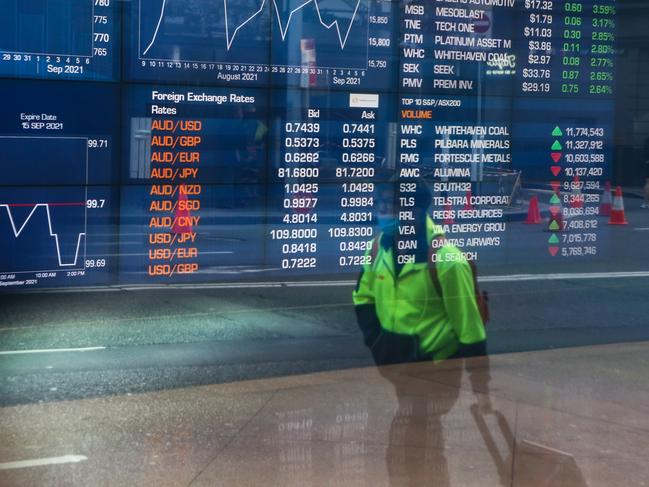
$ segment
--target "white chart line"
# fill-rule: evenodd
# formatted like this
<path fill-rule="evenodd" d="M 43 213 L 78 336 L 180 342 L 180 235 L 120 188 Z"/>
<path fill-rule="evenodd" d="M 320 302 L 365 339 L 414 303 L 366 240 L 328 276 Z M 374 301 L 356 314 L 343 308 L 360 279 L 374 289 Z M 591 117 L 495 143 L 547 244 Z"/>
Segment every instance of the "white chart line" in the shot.
<path fill-rule="evenodd" d="M 256 17 L 262 13 L 266 3 L 266 0 L 263 0 L 259 9 L 250 17 L 235 29 L 231 38 L 229 32 L 228 7 L 227 8 L 228 0 L 224 0 L 224 17 L 225 21 L 226 41 L 226 45 L 228 52 L 230 49 L 233 41 L 236 36 L 237 32 Z M 281 31 L 281 24 L 280 29 Z"/>
<path fill-rule="evenodd" d="M 166 0 L 163 0 L 160 17 L 159 17 L 155 31 L 152 39 L 150 43 L 144 51 L 142 55 L 146 55 L 155 42 L 160 27 L 164 16 L 166 5 Z"/>
<path fill-rule="evenodd" d="M 307 0 L 290 12 L 285 25 L 283 26 L 278 5 L 275 0 L 272 0 L 277 19 L 282 41 L 284 41 L 288 32 L 293 15 L 306 6 L 313 3 L 315 6 L 319 21 L 323 27 L 329 30 L 335 27 L 339 41 L 340 47 L 344 50 L 360 6 L 361 0 L 357 0 L 355 8 L 344 36 L 341 31 L 339 21 L 335 20 L 328 24 L 323 20 L 319 5 L 318 0 Z M 234 29 L 230 37 L 230 33 L 228 15 L 228 0 L 224 0 L 224 9 L 226 40 L 226 47 L 229 52 L 239 30 L 253 20 L 263 12 L 267 0 L 263 0 L 258 10 L 254 13 L 242 23 Z M 163 0 L 161 11 L 153 37 L 147 48 L 142 52 L 144 57 L 153 46 L 157 38 L 159 31 L 165 12 L 167 0 Z"/>
<path fill-rule="evenodd" d="M 0 204 L 0 208 L 5 208 L 11 224 L 15 238 L 19 237 L 29 222 L 31 218 L 39 207 L 45 207 L 48 221 L 49 235 L 55 239 L 58 261 L 60 267 L 72 267 L 77 265 L 82 237 L 85 238 L 86 234 L 85 232 L 79 233 L 77 243 L 74 261 L 73 263 L 63 263 L 62 260 L 60 248 L 59 238 L 58 234 L 54 233 L 51 218 L 49 203 L 41 203 L 35 205 L 19 229 L 17 228 L 10 209 L 10 205 L 6 204 Z"/>

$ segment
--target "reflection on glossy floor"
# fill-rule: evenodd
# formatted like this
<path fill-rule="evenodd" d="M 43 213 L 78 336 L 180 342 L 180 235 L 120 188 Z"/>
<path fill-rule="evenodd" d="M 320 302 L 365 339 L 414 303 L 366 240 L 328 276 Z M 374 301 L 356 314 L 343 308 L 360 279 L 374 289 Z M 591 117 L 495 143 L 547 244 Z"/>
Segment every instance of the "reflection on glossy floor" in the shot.
<path fill-rule="evenodd" d="M 50 485 L 241 485 L 324 486 L 331 485 L 574 486 L 649 485 L 649 342 L 496 356 L 464 364 L 457 362 L 361 369 L 87 400 L 11 407 L 0 410 L 0 486 Z M 51 464 L 15 463 L 38 459 Z"/>

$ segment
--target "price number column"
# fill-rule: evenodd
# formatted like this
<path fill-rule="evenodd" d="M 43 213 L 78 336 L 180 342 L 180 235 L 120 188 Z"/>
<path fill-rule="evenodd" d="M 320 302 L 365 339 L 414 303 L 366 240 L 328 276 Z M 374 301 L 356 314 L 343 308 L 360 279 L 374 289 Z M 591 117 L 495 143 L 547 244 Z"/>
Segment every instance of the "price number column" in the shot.
<path fill-rule="evenodd" d="M 376 219 L 375 205 L 376 201 L 376 165 L 382 151 L 378 149 L 377 137 L 378 133 L 376 121 L 378 117 L 378 110 L 371 108 L 364 109 L 350 108 L 341 113 L 343 120 L 348 120 L 341 124 L 342 134 L 339 164 L 335 171 L 336 180 L 338 215 L 336 224 L 328 228 L 328 236 L 335 240 L 335 246 L 339 253 L 337 265 L 341 268 L 355 267 L 369 263 L 370 257 L 366 252 L 373 236 L 372 224 Z M 378 107 L 379 95 L 364 95 L 370 97 L 370 102 L 367 106 Z M 377 100 L 375 105 L 371 98 Z M 353 101 L 355 95 L 350 95 Z"/>
<path fill-rule="evenodd" d="M 271 227 L 268 259 L 272 267 L 293 272 L 299 270 L 335 274 L 347 270 L 354 272 L 370 258 L 366 254 L 374 234 L 376 193 L 380 166 L 388 163 L 386 155 L 390 141 L 390 110 L 388 101 L 379 94 L 311 91 L 307 93 L 290 90 L 284 99 L 279 99 L 273 126 L 276 134 L 273 138 L 280 145 L 273 151 L 275 163 L 271 204 L 277 209 L 277 202 L 281 201 L 281 214 L 273 219 L 276 224 Z"/>
<path fill-rule="evenodd" d="M 563 174 L 563 182 L 555 181 L 551 183 L 554 190 L 550 199 L 551 218 L 548 230 L 552 232 L 548 241 L 550 254 L 556 256 L 559 250 L 562 257 L 581 257 L 597 255 L 597 230 L 600 222 L 596 219 L 600 212 L 600 187 L 606 171 L 606 131 L 605 127 L 556 126 L 551 134 L 551 173 L 559 179 Z"/>
<path fill-rule="evenodd" d="M 590 20 L 592 25 L 589 65 L 589 77 L 588 94 L 599 97 L 611 97 L 614 92 L 614 62 L 615 52 L 614 48 L 615 38 L 615 17 L 616 13 L 615 0 L 601 0 L 590 7 L 592 16 Z M 591 2 L 587 2 L 583 8 L 587 8 Z"/>
<path fill-rule="evenodd" d="M 563 8 L 563 19 L 560 39 L 562 43 L 561 70 L 561 93 L 571 95 L 581 95 L 585 94 L 583 88 L 584 79 L 587 74 L 587 68 L 586 64 L 587 60 L 583 58 L 584 48 L 588 47 L 588 41 L 585 35 L 584 8 L 582 2 L 565 2 Z"/>
<path fill-rule="evenodd" d="M 562 79 L 561 92 L 564 94 L 597 97 L 609 97 L 613 95 L 614 70 L 615 12 L 614 2 L 607 0 L 603 0 L 594 4 L 590 1 L 572 1 L 563 3 L 562 48 L 561 62 L 562 66 Z"/>
<path fill-rule="evenodd" d="M 523 93 L 542 94 L 553 92 L 553 78 L 557 74 L 553 72 L 552 65 L 557 47 L 557 40 L 553 41 L 554 27 L 556 16 L 553 11 L 556 1 L 546 0 L 525 0 L 522 21 L 522 37 L 524 45 L 523 52 L 521 89 Z"/>
<path fill-rule="evenodd" d="M 290 117 L 291 110 L 287 110 L 288 118 L 281 117 L 280 142 L 280 162 L 276 169 L 275 179 L 282 182 L 281 225 L 275 227 L 270 230 L 270 240 L 280 244 L 280 266 L 282 270 L 297 269 L 315 269 L 318 264 L 317 252 L 318 248 L 318 215 L 320 186 L 319 182 L 321 150 L 323 146 L 320 135 L 322 128 L 319 109 L 306 109 L 305 117 Z"/>

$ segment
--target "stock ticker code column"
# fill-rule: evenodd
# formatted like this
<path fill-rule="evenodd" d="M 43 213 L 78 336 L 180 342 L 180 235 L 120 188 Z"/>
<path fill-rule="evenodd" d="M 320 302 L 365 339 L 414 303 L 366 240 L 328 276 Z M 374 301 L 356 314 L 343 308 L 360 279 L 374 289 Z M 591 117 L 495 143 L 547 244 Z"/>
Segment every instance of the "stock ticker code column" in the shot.
<path fill-rule="evenodd" d="M 413 194 L 416 190 L 413 182 L 422 178 L 428 181 L 433 191 L 432 219 L 442 227 L 448 241 L 464 251 L 465 257 L 477 261 L 483 251 L 492 252 L 501 246 L 507 227 L 503 210 L 511 205 L 511 195 L 492 191 L 487 188 L 480 192 L 475 189 L 482 173 L 489 167 L 511 168 L 511 127 L 507 121 L 508 105 L 506 99 L 494 97 L 483 100 L 465 96 L 401 96 L 400 120 L 399 195 L 399 231 L 403 241 L 400 245 L 405 249 L 418 250 L 413 228 Z M 476 116 L 477 103 L 484 103 L 488 117 L 480 118 Z M 414 252 L 407 258 L 414 259 Z"/>
<path fill-rule="evenodd" d="M 469 1 L 439 0 L 435 2 L 403 2 L 400 77 L 400 89 L 405 92 L 475 95 L 500 94 L 511 95 L 511 75 L 515 67 L 515 41 L 512 30 L 516 4 L 516 0 L 475 0 Z"/>
<path fill-rule="evenodd" d="M 435 223 L 441 225 L 448 241 L 460 248 L 468 260 L 483 259 L 485 255 L 499 255 L 507 227 L 505 211 L 511 204 L 511 193 L 488 184 L 486 173 L 512 174 L 512 153 L 511 101 L 516 64 L 516 37 L 513 28 L 517 5 L 514 0 L 440 1 L 433 2 L 404 2 L 401 25 L 402 31 L 400 77 L 398 194 L 400 245 L 412 252 L 403 255 L 404 260 L 414 260 L 418 245 L 412 227 L 413 182 L 422 178 L 429 183 L 434 195 L 431 215 Z"/>

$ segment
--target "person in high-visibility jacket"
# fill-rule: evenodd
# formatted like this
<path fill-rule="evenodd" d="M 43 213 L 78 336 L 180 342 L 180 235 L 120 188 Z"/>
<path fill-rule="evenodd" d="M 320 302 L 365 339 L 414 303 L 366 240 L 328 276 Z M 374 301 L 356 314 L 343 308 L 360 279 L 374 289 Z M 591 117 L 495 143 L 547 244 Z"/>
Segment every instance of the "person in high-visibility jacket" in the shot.
<path fill-rule="evenodd" d="M 363 333 L 364 339 L 378 365 L 426 360 L 443 360 L 448 358 L 486 355 L 486 334 L 476 299 L 472 269 L 461 251 L 456 247 L 435 237 L 443 237 L 443 229 L 429 218 L 428 211 L 432 197 L 425 182 L 419 181 L 414 196 L 414 205 L 410 207 L 416 238 L 409 237 L 410 242 L 416 241 L 416 250 L 411 245 L 398 245 L 404 239 L 398 230 L 397 211 L 388 194 L 380 195 L 379 224 L 381 233 L 373 243 L 379 249 L 369 250 L 367 255 L 374 255 L 364 266 L 353 296 L 358 323 Z M 437 286 L 431 277 L 429 257 L 435 255 L 435 270 L 439 282 Z M 428 250 L 434 241 L 442 242 L 435 251 Z"/>

